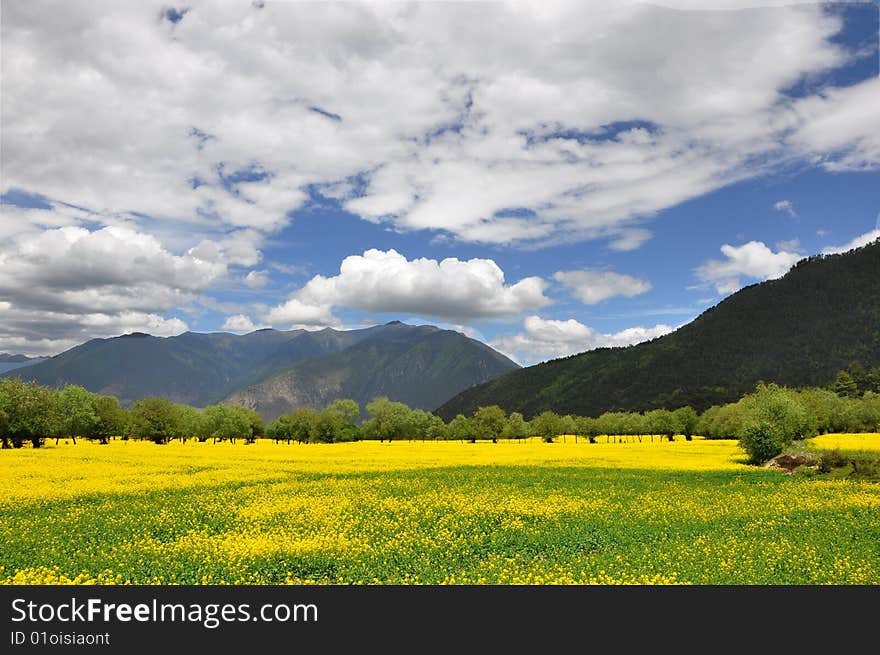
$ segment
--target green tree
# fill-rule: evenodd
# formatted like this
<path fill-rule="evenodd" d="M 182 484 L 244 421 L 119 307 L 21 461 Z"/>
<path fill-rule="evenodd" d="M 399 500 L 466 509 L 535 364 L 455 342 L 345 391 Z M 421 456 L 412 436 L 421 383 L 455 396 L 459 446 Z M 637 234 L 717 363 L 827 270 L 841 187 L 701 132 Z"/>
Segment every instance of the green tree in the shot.
<path fill-rule="evenodd" d="M 854 413 L 858 430 L 866 432 L 880 432 L 880 395 L 868 390 L 859 401 Z"/>
<path fill-rule="evenodd" d="M 491 439 L 494 444 L 500 436 L 501 437 L 507 422 L 507 418 L 503 409 L 496 405 L 479 407 L 473 416 L 471 425 L 475 436 Z"/>
<path fill-rule="evenodd" d="M 391 440 L 405 438 L 409 416 L 411 409 L 402 403 L 392 401 L 385 397 L 379 397 L 367 404 L 366 408 L 370 418 L 364 423 L 364 433 L 371 438 L 378 438 L 381 442 L 385 439 Z"/>
<path fill-rule="evenodd" d="M 459 414 L 448 424 L 447 433 L 449 439 L 462 441 L 472 439 L 473 431 L 471 425 L 471 420 L 461 414 Z"/>
<path fill-rule="evenodd" d="M 179 423 L 177 435 L 184 444 L 187 439 L 195 437 L 200 441 L 205 441 L 210 436 L 207 432 L 207 421 L 202 412 L 195 408 L 187 405 L 177 405 L 179 416 Z"/>
<path fill-rule="evenodd" d="M 857 395 L 860 395 L 867 390 L 868 374 L 860 362 L 852 362 L 847 368 L 847 372 L 851 377 L 857 388 Z"/>
<path fill-rule="evenodd" d="M 287 415 L 291 438 L 300 443 L 305 443 L 311 440 L 315 425 L 318 419 L 318 414 L 313 408 L 301 407 Z"/>
<path fill-rule="evenodd" d="M 431 421 L 431 414 L 421 409 L 414 409 L 409 412 L 406 423 L 406 427 L 404 431 L 405 438 L 413 440 L 418 439 L 425 440 Z"/>
<path fill-rule="evenodd" d="M 10 446 L 7 441 L 7 434 L 8 430 L 9 422 L 8 416 L 5 410 L 0 409 L 0 438 L 2 438 L 2 448 L 5 449 L 9 448 Z"/>
<path fill-rule="evenodd" d="M 90 437 L 97 426 L 99 419 L 95 409 L 94 395 L 81 386 L 75 385 L 66 385 L 57 395 L 59 420 L 57 436 L 71 437 L 75 445 L 77 436 L 82 437 Z"/>
<path fill-rule="evenodd" d="M 446 425 L 440 417 L 433 414 L 429 414 L 429 419 L 426 431 L 426 437 L 433 440 L 442 440 L 447 438 L 448 434 Z"/>
<path fill-rule="evenodd" d="M 128 421 L 128 413 L 114 396 L 99 395 L 94 397 L 94 407 L 97 417 L 97 421 L 92 431 L 91 438 L 97 439 L 102 444 L 108 444 L 111 437 L 119 436 L 124 434 Z"/>
<path fill-rule="evenodd" d="M 577 416 L 576 419 L 576 427 L 577 433 L 588 438 L 590 443 L 596 443 L 596 438 L 601 432 L 598 419 L 590 417 Z"/>
<path fill-rule="evenodd" d="M 217 404 L 206 408 L 203 413 L 206 425 L 204 431 L 216 441 L 223 441 L 228 440 L 233 444 L 237 438 L 243 439 L 248 443 L 253 443 L 256 437 L 263 432 L 262 420 L 256 412 L 240 405 Z"/>
<path fill-rule="evenodd" d="M 526 422 L 522 414 L 518 412 L 512 412 L 508 417 L 502 435 L 504 438 L 513 439 L 524 439 L 530 436 L 530 432 L 531 428 L 528 422 Z"/>
<path fill-rule="evenodd" d="M 35 383 L 24 382 L 16 378 L 0 378 L 0 410 L 6 415 L 6 427 L 2 439 L 2 448 L 20 448 L 25 441 L 30 441 L 34 449 L 42 446 L 46 437 L 53 436 L 59 429 L 59 422 L 57 392 Z"/>
<path fill-rule="evenodd" d="M 235 410 L 248 424 L 250 428 L 249 434 L 245 436 L 246 443 L 255 443 L 257 438 L 264 436 L 265 432 L 265 426 L 262 417 L 255 410 L 242 406 L 234 406 Z"/>
<path fill-rule="evenodd" d="M 180 415 L 178 406 L 165 398 L 153 397 L 148 397 L 134 403 L 131 412 L 131 419 L 128 427 L 130 435 L 139 438 L 148 439 L 157 444 L 164 444 L 177 437 L 180 431 Z"/>
<path fill-rule="evenodd" d="M 866 376 L 865 386 L 866 390 L 876 393 L 880 393 L 880 365 L 871 369 Z"/>
<path fill-rule="evenodd" d="M 268 438 L 273 439 L 276 443 L 280 441 L 287 441 L 288 444 L 292 438 L 292 429 L 290 421 L 290 415 L 285 414 L 279 417 L 268 424 L 265 431 Z"/>
<path fill-rule="evenodd" d="M 837 375 L 832 389 L 840 396 L 845 397 L 857 397 L 859 394 L 859 389 L 857 384 L 850 373 L 842 370 Z"/>
<path fill-rule="evenodd" d="M 354 401 L 349 399 L 341 399 L 331 403 L 320 412 L 315 419 L 312 428 L 312 441 L 328 443 L 353 440 L 357 437 L 358 429 L 355 422 L 360 413 L 359 405 Z"/>
<path fill-rule="evenodd" d="M 560 417 L 560 422 L 559 429 L 563 439 L 563 442 L 566 442 L 568 435 L 573 435 L 576 443 L 578 439 L 577 428 L 577 422 L 574 415 L 571 414 Z"/>
<path fill-rule="evenodd" d="M 673 441 L 675 435 L 679 428 L 675 415 L 671 411 L 664 409 L 655 409 L 646 413 L 645 418 L 647 424 L 648 430 L 652 435 L 656 434 L 661 436 L 666 436 L 669 441 Z"/>
<path fill-rule="evenodd" d="M 547 410 L 532 419 L 531 423 L 532 431 L 537 435 L 542 437 L 545 442 L 552 443 L 555 437 L 561 434 L 562 426 L 561 418 L 553 411 Z"/>
<path fill-rule="evenodd" d="M 689 406 L 684 406 L 675 410 L 673 414 L 679 430 L 684 436 L 687 441 L 691 441 L 696 429 L 699 418 L 695 410 Z"/>
<path fill-rule="evenodd" d="M 629 413 L 619 412 L 605 412 L 598 417 L 597 422 L 598 422 L 599 434 L 604 434 L 610 438 L 616 436 L 627 434 L 629 430 L 628 423 L 630 419 Z"/>

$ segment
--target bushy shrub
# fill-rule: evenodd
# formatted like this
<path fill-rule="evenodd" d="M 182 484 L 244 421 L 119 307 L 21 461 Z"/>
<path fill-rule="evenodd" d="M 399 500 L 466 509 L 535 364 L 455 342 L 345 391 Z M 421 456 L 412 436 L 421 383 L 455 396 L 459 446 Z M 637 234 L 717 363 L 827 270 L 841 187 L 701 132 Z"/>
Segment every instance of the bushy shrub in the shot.
<path fill-rule="evenodd" d="M 816 420 L 807 411 L 797 392 L 774 384 L 759 384 L 755 392 L 745 397 L 737 404 L 741 409 L 742 420 L 738 429 L 740 445 L 747 453 L 753 463 L 761 463 L 777 455 L 793 440 L 816 436 Z"/>
<path fill-rule="evenodd" d="M 741 447 L 749 456 L 751 463 L 759 464 L 766 461 L 779 454 L 787 443 L 782 430 L 766 421 L 761 421 L 748 424 L 743 429 L 739 441 Z"/>

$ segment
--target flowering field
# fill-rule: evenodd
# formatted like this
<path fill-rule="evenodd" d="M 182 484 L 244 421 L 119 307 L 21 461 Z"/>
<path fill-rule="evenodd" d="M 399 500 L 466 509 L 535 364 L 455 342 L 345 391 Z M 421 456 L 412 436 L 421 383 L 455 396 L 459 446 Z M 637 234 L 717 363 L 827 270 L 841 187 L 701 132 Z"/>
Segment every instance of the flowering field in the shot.
<path fill-rule="evenodd" d="M 856 433 L 852 434 L 829 434 L 821 435 L 810 440 L 809 443 L 812 448 L 819 450 L 839 450 L 845 452 L 875 452 L 880 453 L 880 438 L 877 434 L 863 433 Z"/>
<path fill-rule="evenodd" d="M 138 441 L 70 444 L 0 452 L 0 475 L 5 482 L 0 508 L 0 582 L 19 584 L 96 583 L 182 584 L 291 583 L 491 583 L 880 584 L 880 484 L 793 476 L 742 464 L 743 454 L 733 441 L 565 443 L 366 442 L 322 445 L 173 443 L 164 447 Z M 880 435 L 859 436 L 858 450 L 880 446 Z"/>

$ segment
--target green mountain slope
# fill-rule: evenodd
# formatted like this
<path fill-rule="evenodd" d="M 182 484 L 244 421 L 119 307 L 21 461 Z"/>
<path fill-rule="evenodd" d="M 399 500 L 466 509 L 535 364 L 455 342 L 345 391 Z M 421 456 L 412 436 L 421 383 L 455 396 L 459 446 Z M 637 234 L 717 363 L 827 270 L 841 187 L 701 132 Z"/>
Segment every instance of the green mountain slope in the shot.
<path fill-rule="evenodd" d="M 437 413 L 447 421 L 459 413 L 467 414 L 484 405 L 498 404 L 508 411 L 519 411 L 528 417 L 547 409 L 590 416 L 609 410 L 640 410 L 663 406 L 671 408 L 689 404 L 699 411 L 715 403 L 734 400 L 761 380 L 794 386 L 828 384 L 837 371 L 857 360 L 867 367 L 880 365 L 880 240 L 843 255 L 817 256 L 800 261 L 784 277 L 742 289 L 671 334 L 632 347 L 595 350 L 525 368 L 463 392 L 438 408 Z"/>
<path fill-rule="evenodd" d="M 353 398 L 363 407 L 374 398 L 383 395 L 417 408 L 432 409 L 462 390 L 518 368 L 515 363 L 483 344 L 459 333 L 430 326 L 413 326 L 393 322 L 373 329 L 371 334 L 345 350 L 329 355 L 304 360 L 273 375 L 259 383 L 231 394 L 227 401 L 246 405 L 256 410 L 268 420 L 301 406 L 319 408 L 338 398 Z"/>

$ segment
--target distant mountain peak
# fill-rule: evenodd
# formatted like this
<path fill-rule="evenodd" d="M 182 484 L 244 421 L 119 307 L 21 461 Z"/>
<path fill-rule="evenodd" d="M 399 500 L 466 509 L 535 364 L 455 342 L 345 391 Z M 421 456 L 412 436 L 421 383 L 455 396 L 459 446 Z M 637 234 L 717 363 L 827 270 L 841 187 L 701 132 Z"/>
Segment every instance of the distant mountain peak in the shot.
<path fill-rule="evenodd" d="M 143 332 L 132 332 L 120 336 L 119 338 L 147 338 L 153 336 Z"/>

